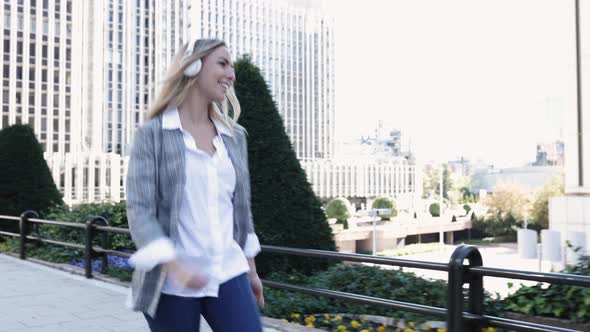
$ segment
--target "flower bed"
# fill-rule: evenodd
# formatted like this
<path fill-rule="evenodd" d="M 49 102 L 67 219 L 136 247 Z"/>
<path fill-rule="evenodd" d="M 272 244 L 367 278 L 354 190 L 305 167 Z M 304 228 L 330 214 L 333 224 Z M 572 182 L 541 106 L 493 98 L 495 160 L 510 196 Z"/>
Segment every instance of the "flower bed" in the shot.
<path fill-rule="evenodd" d="M 336 314 L 338 315 L 326 314 L 302 315 L 298 313 L 292 313 L 288 319 L 283 319 L 284 322 L 298 324 L 326 331 L 343 332 L 446 332 L 445 322 L 426 322 L 418 324 L 410 321 L 400 320 L 394 320 L 375 316 L 376 319 L 367 319 L 371 316 L 358 315 Z M 484 328 L 481 332 L 495 332 L 495 328 Z M 388 321 L 386 324 L 384 320 Z"/>

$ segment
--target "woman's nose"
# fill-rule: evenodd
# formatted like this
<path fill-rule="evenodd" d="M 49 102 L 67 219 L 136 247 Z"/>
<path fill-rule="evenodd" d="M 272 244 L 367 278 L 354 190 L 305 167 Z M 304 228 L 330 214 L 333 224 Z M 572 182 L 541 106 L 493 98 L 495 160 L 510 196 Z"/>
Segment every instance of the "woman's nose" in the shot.
<path fill-rule="evenodd" d="M 227 78 L 233 82 L 233 80 L 234 82 L 236 78 L 235 76 L 235 72 L 233 68 L 231 68 L 227 76 Z"/>

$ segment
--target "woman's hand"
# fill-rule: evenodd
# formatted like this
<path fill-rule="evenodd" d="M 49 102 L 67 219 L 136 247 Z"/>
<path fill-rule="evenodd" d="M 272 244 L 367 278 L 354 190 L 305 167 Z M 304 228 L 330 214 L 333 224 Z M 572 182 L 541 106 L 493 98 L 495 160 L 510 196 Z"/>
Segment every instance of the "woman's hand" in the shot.
<path fill-rule="evenodd" d="M 256 301 L 260 308 L 264 308 L 264 303 L 263 286 L 261 281 L 259 277 L 256 272 L 252 272 L 248 273 L 248 278 Z"/>
<path fill-rule="evenodd" d="M 208 282 L 208 278 L 204 275 L 193 271 L 184 263 L 174 260 L 169 262 L 164 265 L 170 275 L 175 283 L 180 286 L 192 289 L 199 289 L 204 287 Z"/>

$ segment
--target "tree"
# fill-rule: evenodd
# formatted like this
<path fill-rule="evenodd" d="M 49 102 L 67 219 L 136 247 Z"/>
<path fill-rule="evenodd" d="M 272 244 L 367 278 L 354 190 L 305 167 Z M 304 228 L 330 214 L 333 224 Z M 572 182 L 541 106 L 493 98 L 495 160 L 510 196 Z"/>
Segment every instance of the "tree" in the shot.
<path fill-rule="evenodd" d="M 545 184 L 542 190 L 538 191 L 535 195 L 535 198 L 531 208 L 531 222 L 538 225 L 539 227 L 544 229 L 548 228 L 549 224 L 548 211 L 549 199 L 554 196 L 562 195 L 564 193 L 564 189 L 563 178 L 559 177 L 556 177 Z"/>
<path fill-rule="evenodd" d="M 326 209 L 326 214 L 328 218 L 333 218 L 337 219 L 337 222 L 345 225 L 345 228 L 348 228 L 348 220 L 351 216 L 350 212 L 352 208 L 350 203 L 345 197 L 339 197 L 332 200 L 327 204 Z"/>
<path fill-rule="evenodd" d="M 235 88 L 243 112 L 238 122 L 248 131 L 248 147 L 251 182 L 253 218 L 261 244 L 311 249 L 336 250 L 331 229 L 328 224 L 319 200 L 315 195 L 297 158 L 285 130 L 282 119 L 272 98 L 267 85 L 260 71 L 247 56 L 235 62 L 236 81 Z M 263 275 L 272 272 L 282 271 L 289 272 L 294 271 L 309 272 L 325 268 L 328 264 L 324 261 L 317 261 L 300 257 L 262 253 L 257 259 L 257 269 Z"/>
<path fill-rule="evenodd" d="M 373 201 L 372 206 L 373 209 L 391 209 L 392 213 L 389 215 L 385 215 L 381 216 L 383 220 L 390 220 L 390 218 L 395 217 L 398 215 L 398 211 L 396 202 L 391 198 L 387 196 L 380 196 L 382 197 L 378 197 Z"/>
<path fill-rule="evenodd" d="M 43 151 L 31 127 L 27 125 L 14 125 L 0 130 L 0 214 L 18 216 L 26 210 L 34 210 L 42 215 L 50 208 L 57 205 L 63 205 L 62 196 L 56 187 L 47 164 L 43 157 Z M 19 229 L 17 224 L 3 227 L 6 223 L 0 223 L 0 228 L 13 232 Z"/>
<path fill-rule="evenodd" d="M 528 211 L 529 203 L 529 199 L 528 194 L 519 187 L 511 184 L 498 184 L 494 192 L 483 200 L 483 204 L 488 208 L 488 215 L 497 216 L 500 218 L 504 218 L 509 215 L 510 215 L 517 219 L 522 219 Z"/>
<path fill-rule="evenodd" d="M 424 198 L 428 197 L 428 193 L 432 193 L 436 196 L 440 196 L 440 169 L 437 167 L 433 167 L 429 164 L 423 171 L 423 191 L 425 196 Z M 453 182 L 449 168 L 447 164 L 444 164 L 442 178 L 443 176 L 443 197 L 448 199 L 448 191 L 453 190 Z"/>

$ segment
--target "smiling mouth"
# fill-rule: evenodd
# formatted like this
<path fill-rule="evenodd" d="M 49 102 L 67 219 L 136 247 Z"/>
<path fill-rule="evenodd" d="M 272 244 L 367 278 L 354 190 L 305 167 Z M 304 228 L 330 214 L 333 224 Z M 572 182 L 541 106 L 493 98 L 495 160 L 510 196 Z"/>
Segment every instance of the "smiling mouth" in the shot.
<path fill-rule="evenodd" d="M 220 85 L 226 90 L 228 90 L 230 88 L 230 84 L 226 82 L 220 82 Z"/>

